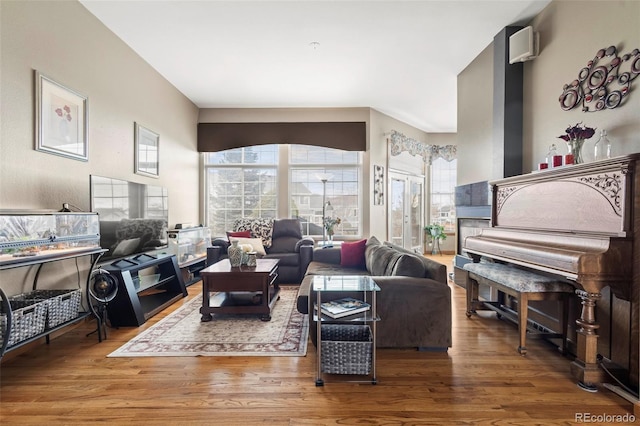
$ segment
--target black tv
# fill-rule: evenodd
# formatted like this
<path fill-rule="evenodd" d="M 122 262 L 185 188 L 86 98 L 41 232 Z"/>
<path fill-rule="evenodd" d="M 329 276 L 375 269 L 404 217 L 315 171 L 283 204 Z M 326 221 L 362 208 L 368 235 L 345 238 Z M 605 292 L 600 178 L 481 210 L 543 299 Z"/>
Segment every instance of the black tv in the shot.
<path fill-rule="evenodd" d="M 113 178 L 91 175 L 90 182 L 91 212 L 98 212 L 100 224 L 100 244 L 102 248 L 107 250 L 100 260 L 101 263 L 126 258 L 131 258 L 146 253 L 166 248 L 168 244 L 167 232 L 168 228 L 168 190 L 161 186 L 138 183 Z"/>

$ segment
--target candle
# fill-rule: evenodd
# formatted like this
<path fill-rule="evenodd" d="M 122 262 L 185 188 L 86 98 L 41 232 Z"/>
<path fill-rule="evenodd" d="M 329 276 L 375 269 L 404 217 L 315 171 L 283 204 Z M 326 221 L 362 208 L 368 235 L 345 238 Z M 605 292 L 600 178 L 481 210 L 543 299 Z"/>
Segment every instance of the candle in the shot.
<path fill-rule="evenodd" d="M 565 165 L 569 165 L 574 164 L 574 155 L 572 154 L 566 154 L 564 158 L 564 163 Z"/>
<path fill-rule="evenodd" d="M 553 167 L 558 167 L 563 165 L 563 159 L 562 155 L 553 155 L 552 160 Z"/>

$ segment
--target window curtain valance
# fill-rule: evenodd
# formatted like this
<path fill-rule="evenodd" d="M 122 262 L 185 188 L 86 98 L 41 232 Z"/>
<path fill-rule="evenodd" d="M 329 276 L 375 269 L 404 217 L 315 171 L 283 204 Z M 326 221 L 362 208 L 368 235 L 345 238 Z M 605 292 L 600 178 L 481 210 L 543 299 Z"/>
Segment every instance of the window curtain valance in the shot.
<path fill-rule="evenodd" d="M 451 161 L 457 158 L 457 145 L 446 145 L 442 146 L 438 145 L 430 145 L 405 136 L 401 133 L 393 130 L 390 133 L 390 143 L 391 147 L 390 151 L 392 156 L 398 156 L 403 152 L 407 152 L 413 156 L 419 155 L 422 156 L 424 162 L 430 165 L 433 159 L 441 158 L 447 161 Z"/>
<path fill-rule="evenodd" d="M 198 123 L 198 152 L 215 152 L 242 147 L 259 145 L 278 144 L 297 144 L 318 146 L 353 151 L 366 151 L 366 122 L 267 122 L 253 123 Z"/>

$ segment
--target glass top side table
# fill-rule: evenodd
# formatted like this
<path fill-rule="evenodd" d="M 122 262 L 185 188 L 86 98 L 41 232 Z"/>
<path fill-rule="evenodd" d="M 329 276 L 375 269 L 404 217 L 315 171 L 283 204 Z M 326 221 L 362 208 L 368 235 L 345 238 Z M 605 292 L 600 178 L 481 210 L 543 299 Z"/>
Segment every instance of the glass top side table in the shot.
<path fill-rule="evenodd" d="M 325 276 L 319 275 L 313 277 L 312 288 L 316 296 L 315 310 L 312 314 L 316 322 L 317 342 L 317 356 L 316 361 L 317 367 L 316 386 L 324 386 L 323 373 L 338 374 L 370 375 L 372 384 L 377 384 L 376 371 L 376 324 L 380 319 L 377 315 L 376 293 L 381 289 L 370 276 Z M 318 307 L 322 307 L 322 293 L 334 293 L 347 292 L 351 294 L 361 293 L 361 301 L 371 306 L 369 310 L 338 318 L 334 318 L 318 312 Z M 327 338 L 323 339 L 323 326 Z M 351 346 L 348 350 L 344 350 L 347 346 Z"/>

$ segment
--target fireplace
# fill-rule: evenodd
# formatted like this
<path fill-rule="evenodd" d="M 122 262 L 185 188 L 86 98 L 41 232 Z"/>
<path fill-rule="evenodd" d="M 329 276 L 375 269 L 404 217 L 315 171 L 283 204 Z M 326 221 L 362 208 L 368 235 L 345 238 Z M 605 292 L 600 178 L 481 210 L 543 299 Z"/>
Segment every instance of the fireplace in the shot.
<path fill-rule="evenodd" d="M 491 200 L 490 187 L 487 181 L 479 182 L 455 187 L 456 217 L 456 233 L 457 237 L 456 246 L 456 255 L 454 258 L 454 281 L 456 284 L 464 287 L 464 281 L 460 276 L 459 270 L 463 265 L 472 261 L 470 257 L 465 254 L 463 249 L 464 242 L 467 237 L 479 234 L 483 228 L 491 227 Z"/>

